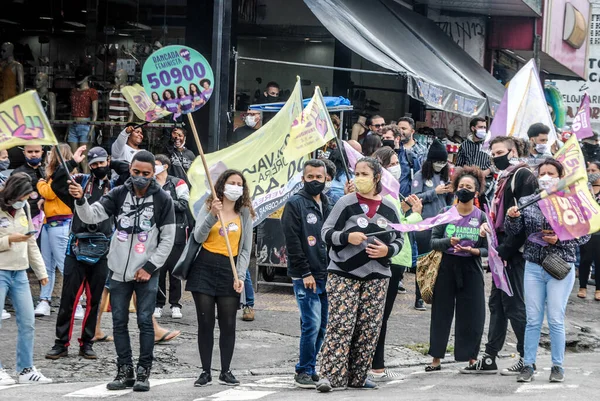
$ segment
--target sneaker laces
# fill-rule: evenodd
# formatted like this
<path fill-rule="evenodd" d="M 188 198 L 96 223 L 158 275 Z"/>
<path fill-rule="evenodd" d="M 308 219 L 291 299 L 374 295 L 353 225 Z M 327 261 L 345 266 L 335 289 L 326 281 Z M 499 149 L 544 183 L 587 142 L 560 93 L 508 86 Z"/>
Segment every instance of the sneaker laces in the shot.
<path fill-rule="evenodd" d="M 520 358 L 519 361 L 509 368 L 507 370 L 511 372 L 519 372 L 523 369 L 524 365 L 524 362 L 522 358 Z"/>

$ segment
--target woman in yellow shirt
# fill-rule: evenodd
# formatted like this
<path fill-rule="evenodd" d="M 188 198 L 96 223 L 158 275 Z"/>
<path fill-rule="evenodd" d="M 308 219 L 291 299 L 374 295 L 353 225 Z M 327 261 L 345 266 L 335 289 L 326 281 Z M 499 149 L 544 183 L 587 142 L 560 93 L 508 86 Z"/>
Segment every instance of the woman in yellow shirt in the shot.
<path fill-rule="evenodd" d="M 219 384 L 235 386 L 240 384 L 230 370 L 230 365 L 233 355 L 235 340 L 236 314 L 240 303 L 240 295 L 249 263 L 251 250 L 254 211 L 252 206 L 246 181 L 241 172 L 234 170 L 227 170 L 220 176 L 215 185 L 216 199 L 210 196 L 198 214 L 194 231 L 195 240 L 202 245 L 187 278 L 186 290 L 192 292 L 196 308 L 198 323 L 198 345 L 203 371 L 195 383 L 198 388 L 212 383 L 211 370 L 215 320 L 215 306 L 217 307 L 220 333 L 219 345 L 221 356 L 221 373 L 219 377 Z M 225 240 L 225 231 L 228 235 L 235 260 L 238 279 L 234 281 Z M 223 230 L 218 218 L 220 212 L 227 229 Z"/>

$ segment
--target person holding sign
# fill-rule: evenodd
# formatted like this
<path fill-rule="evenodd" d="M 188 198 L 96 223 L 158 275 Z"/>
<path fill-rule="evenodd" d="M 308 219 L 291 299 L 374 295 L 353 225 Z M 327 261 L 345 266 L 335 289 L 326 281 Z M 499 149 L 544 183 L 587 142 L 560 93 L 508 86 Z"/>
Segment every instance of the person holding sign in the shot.
<path fill-rule="evenodd" d="M 219 384 L 237 386 L 239 382 L 230 370 L 235 344 L 236 314 L 240 303 L 240 295 L 244 288 L 244 281 L 251 255 L 254 212 L 246 180 L 241 172 L 234 170 L 226 170 L 217 180 L 215 186 L 216 198 L 211 194 L 197 215 L 194 236 L 195 240 L 201 244 L 201 249 L 194 262 L 187 277 L 186 290 L 191 292 L 195 303 L 198 322 L 198 344 L 202 367 L 202 372 L 194 384 L 197 388 L 212 384 L 211 368 L 214 338 L 215 314 L 215 305 L 217 309 L 220 333 L 221 372 L 219 376 Z M 224 235 L 229 237 L 237 271 L 238 279 L 234 279 Z M 219 214 L 226 225 L 225 231 L 219 221 Z"/>
<path fill-rule="evenodd" d="M 552 363 L 550 382 L 564 382 L 565 329 L 564 324 L 567 302 L 575 281 L 576 248 L 588 242 L 591 236 L 587 235 L 572 240 L 560 241 L 541 211 L 537 202 L 519 211 L 516 205 L 508 209 L 508 217 L 505 222 L 506 234 L 516 236 L 524 232 L 527 238 L 523 254 L 525 261 L 524 290 L 527 319 L 524 343 L 524 366 L 517 378 L 517 382 L 531 382 L 534 376 L 536 357 L 545 309 L 547 313 L 547 318 L 550 332 Z M 564 175 L 564 166 L 555 159 L 547 159 L 538 165 L 538 182 L 540 189 L 549 191 Z M 558 265 L 566 265 L 569 272 L 560 279 L 550 275 Z M 519 204 L 525 204 L 536 194 L 520 199 Z"/>

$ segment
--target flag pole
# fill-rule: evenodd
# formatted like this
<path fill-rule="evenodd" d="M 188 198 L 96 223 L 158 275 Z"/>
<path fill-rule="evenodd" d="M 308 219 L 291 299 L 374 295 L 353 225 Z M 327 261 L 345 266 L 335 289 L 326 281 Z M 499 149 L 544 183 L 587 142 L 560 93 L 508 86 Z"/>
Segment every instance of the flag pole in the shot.
<path fill-rule="evenodd" d="M 191 113 L 187 114 L 190 126 L 191 126 L 193 135 L 200 155 L 211 191 L 213 199 L 218 199 L 216 193 L 212 180 L 210 176 L 209 167 L 207 163 L 195 124 Z M 219 213 L 218 216 L 223 231 L 230 262 L 234 279 L 236 282 L 238 279 L 237 272 L 231 246 L 226 227 L 221 213 Z"/>

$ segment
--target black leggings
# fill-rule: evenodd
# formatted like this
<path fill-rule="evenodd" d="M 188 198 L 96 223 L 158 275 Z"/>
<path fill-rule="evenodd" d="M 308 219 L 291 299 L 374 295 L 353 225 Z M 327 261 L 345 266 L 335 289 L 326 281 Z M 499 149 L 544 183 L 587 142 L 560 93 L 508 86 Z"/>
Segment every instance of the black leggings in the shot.
<path fill-rule="evenodd" d="M 217 305 L 220 334 L 219 341 L 219 345 L 221 360 L 221 372 L 225 372 L 229 371 L 235 345 L 236 316 L 239 304 L 239 297 L 217 297 L 196 292 L 192 293 L 196 308 L 198 324 L 198 346 L 203 370 L 210 372 L 211 368 L 214 339 L 215 313 L 215 305 Z"/>
<path fill-rule="evenodd" d="M 600 244 L 600 235 L 592 235 L 590 240 L 585 244 L 580 247 L 581 255 L 579 270 L 579 274 L 580 288 L 587 288 L 588 280 L 590 276 L 591 265 L 594 261 L 597 274 L 600 267 L 600 254 L 599 250 Z M 600 290 L 600 280 L 596 273 L 596 290 Z"/>

